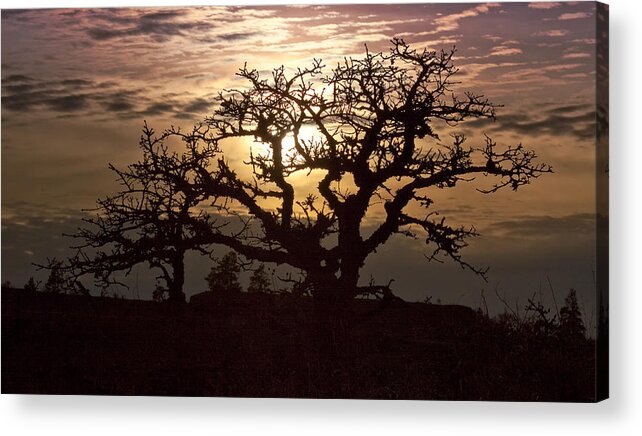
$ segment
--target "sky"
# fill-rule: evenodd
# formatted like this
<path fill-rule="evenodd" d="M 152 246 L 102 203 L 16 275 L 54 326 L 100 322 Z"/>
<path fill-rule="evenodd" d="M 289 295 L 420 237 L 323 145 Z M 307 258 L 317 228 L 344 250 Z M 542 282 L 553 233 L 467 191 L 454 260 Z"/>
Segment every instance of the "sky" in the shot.
<path fill-rule="evenodd" d="M 138 141 L 143 120 L 159 130 L 173 125 L 189 127 L 209 114 L 213 98 L 220 89 L 243 86 L 234 75 L 244 63 L 264 73 L 277 66 L 298 67 L 320 57 L 329 68 L 345 56 L 362 57 L 366 45 L 371 52 L 389 50 L 391 37 L 402 37 L 416 48 L 458 49 L 453 63 L 459 68 L 457 91 L 481 92 L 500 107 L 495 122 L 473 121 L 452 129 L 467 134 L 472 144 L 482 144 L 484 132 L 503 145 L 523 143 L 555 170 L 519 190 L 483 196 L 471 184 L 435 193 L 437 208 L 452 224 L 474 224 L 480 234 L 462 254 L 469 263 L 490 268 L 487 282 L 451 263 L 426 263 L 424 245 L 417 241 L 395 238 L 366 262 L 362 275 L 384 283 L 393 278 L 395 293 L 407 299 L 479 306 L 483 294 L 493 312 L 503 309 L 496 292 L 512 303 L 524 304 L 534 292 L 548 305 L 554 305 L 549 283 L 559 304 L 570 287 L 576 288 L 588 319 L 594 315 L 596 141 L 595 131 L 596 48 L 595 7 L 593 2 L 559 3 L 476 3 L 376 5 L 13 10 L 2 10 L 2 278 L 20 286 L 32 275 L 43 280 L 47 274 L 35 271 L 31 263 L 67 255 L 73 242 L 61 234 L 75 232 L 84 209 L 94 207 L 95 200 L 119 189 L 107 164 L 123 167 L 139 158 Z M 189 256 L 185 290 L 188 295 L 204 290 L 210 260 Z M 132 272 L 133 289 L 125 295 L 149 298 L 153 287 L 145 266 Z M 249 144 L 226 149 L 226 157 L 242 172 Z M 296 187 L 303 191 L 313 189 L 312 181 L 301 177 Z"/>

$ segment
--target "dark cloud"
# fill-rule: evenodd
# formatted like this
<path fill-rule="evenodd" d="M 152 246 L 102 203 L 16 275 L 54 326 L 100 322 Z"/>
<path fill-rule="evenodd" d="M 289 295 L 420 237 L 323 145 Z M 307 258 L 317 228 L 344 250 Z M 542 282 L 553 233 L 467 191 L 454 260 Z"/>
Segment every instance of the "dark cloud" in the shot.
<path fill-rule="evenodd" d="M 202 98 L 198 98 L 190 103 L 186 105 L 182 108 L 183 112 L 193 113 L 200 114 L 211 110 L 212 106 L 212 101 L 208 99 Z"/>
<path fill-rule="evenodd" d="M 30 77 L 25 75 L 19 74 L 12 74 L 2 79 L 3 84 L 12 83 L 21 83 L 33 81 L 34 80 Z M 5 68 L 4 65 L 3 68 Z"/>
<path fill-rule="evenodd" d="M 508 236 L 522 238 L 569 238 L 573 235 L 588 236 L 595 235 L 597 218 L 595 214 L 582 213 L 560 217 L 544 216 L 523 217 L 510 220 L 497 222 L 490 225 L 489 230 L 494 232 L 498 231 L 503 234 Z"/>
<path fill-rule="evenodd" d="M 74 112 L 87 107 L 93 82 L 82 79 L 68 79 L 60 81 L 42 81 L 30 77 L 17 79 L 16 76 L 9 76 L 10 80 L 3 80 L 2 87 L 3 94 L 2 99 L 2 107 L 11 111 L 22 112 L 44 107 L 54 111 L 65 112 Z"/>
<path fill-rule="evenodd" d="M 577 105 L 567 105 L 556 107 L 531 115 L 521 112 L 516 112 L 504 115 L 499 113 L 496 120 L 486 119 L 478 119 L 466 122 L 468 126 L 477 127 L 491 131 L 500 132 L 512 131 L 521 134 L 526 134 L 535 136 L 544 134 L 555 135 L 571 135 L 583 140 L 595 138 L 596 120 L 596 112 L 587 105 Z"/>
<path fill-rule="evenodd" d="M 48 81 L 31 78 L 27 80 L 17 80 L 14 76 L 13 80 L 3 80 L 2 88 L 3 92 L 2 101 L 2 108 L 16 112 L 26 112 L 38 109 L 43 109 L 63 113 L 70 113 L 88 110 L 96 103 L 106 110 L 113 112 L 134 111 L 135 105 L 132 101 L 137 95 L 137 91 L 122 90 L 117 83 L 95 82 L 82 78 Z"/>
<path fill-rule="evenodd" d="M 86 10 L 89 18 L 92 20 L 97 20 L 113 24 L 126 25 L 130 24 L 135 23 L 136 19 L 130 16 L 125 16 L 121 15 L 122 10 L 116 9 L 106 9 L 92 8 Z"/>
<path fill-rule="evenodd" d="M 36 84 L 32 83 L 19 83 L 7 81 L 3 81 L 3 92 L 7 94 L 19 94 L 28 93 L 38 89 Z"/>
<path fill-rule="evenodd" d="M 195 32 L 210 30 L 214 25 L 213 23 L 201 21 L 180 21 L 176 20 L 184 15 L 184 12 L 178 11 L 162 11 L 147 14 L 135 19 L 133 18 L 110 14 L 102 14 L 93 17 L 109 22 L 115 26 L 94 26 L 86 29 L 86 33 L 93 39 L 97 41 L 101 41 L 134 36 L 148 36 L 153 40 L 158 42 L 165 41 L 170 37 L 175 36 L 183 36 L 190 35 Z"/>
<path fill-rule="evenodd" d="M 174 114 L 177 118 L 192 119 L 201 116 L 211 108 L 212 104 L 211 100 L 203 97 L 193 99 L 180 95 L 165 95 L 156 100 L 151 99 L 140 89 L 125 89 L 117 82 L 96 82 L 82 78 L 72 78 L 63 80 L 45 81 L 25 76 L 13 75 L 2 81 L 2 108 L 9 111 L 26 113 L 34 110 L 43 109 L 66 114 L 83 111 L 89 114 L 95 114 L 102 110 L 123 117 Z M 5 114 L 2 121 L 8 121 Z"/>
<path fill-rule="evenodd" d="M 585 112 L 590 110 L 590 106 L 585 104 L 577 104 L 573 105 L 570 105 L 555 107 L 546 112 L 553 115 L 566 115 L 579 112 Z"/>
<path fill-rule="evenodd" d="M 126 31 L 122 30 L 115 30 L 107 28 L 94 27 L 87 30 L 87 34 L 93 39 L 99 41 L 106 40 L 120 36 L 129 36 L 138 34 L 130 30 Z"/>
<path fill-rule="evenodd" d="M 26 92 L 3 95 L 2 100 L 2 107 L 11 111 L 20 112 L 30 111 L 37 108 L 46 107 L 52 110 L 67 112 L 83 105 L 86 100 L 85 96 L 68 95 L 58 96 L 56 92 L 39 91 L 37 92 Z"/>
<path fill-rule="evenodd" d="M 32 87 L 15 87 L 3 86 L 2 107 L 6 110 L 21 112 L 30 110 L 34 107 L 43 105 L 50 100 L 50 96 L 43 92 L 31 92 Z M 3 121 L 5 118 L 3 115 Z"/>
<path fill-rule="evenodd" d="M 117 99 L 110 102 L 103 103 L 103 107 L 107 110 L 111 112 L 128 112 L 134 110 L 134 105 L 128 101 L 120 99 Z"/>
<path fill-rule="evenodd" d="M 541 120 L 535 121 L 528 121 L 513 119 L 510 116 L 500 120 L 499 123 L 502 129 L 512 130 L 520 133 L 536 135 L 546 133 L 544 134 L 558 135 L 571 134 L 581 139 L 586 139 L 594 135 L 595 123 L 595 112 L 591 111 L 582 114 L 566 116 L 562 115 L 552 115 Z"/>
<path fill-rule="evenodd" d="M 80 79 L 65 79 L 67 80 L 63 80 L 59 83 L 65 86 L 93 86 L 93 82 L 88 80 Z"/>
<path fill-rule="evenodd" d="M 22 22 L 26 22 L 30 21 L 33 17 L 34 13 L 38 13 L 38 9 L 3 9 L 1 13 L 2 20 L 14 20 Z"/>
<path fill-rule="evenodd" d="M 122 90 L 116 83 L 101 83 L 95 86 L 98 92 L 93 97 L 100 105 L 101 107 L 109 112 L 115 112 L 124 115 L 133 115 L 137 113 L 136 108 L 139 103 L 147 103 L 148 99 L 140 95 L 139 90 Z"/>
<path fill-rule="evenodd" d="M 155 103 L 147 107 L 145 111 L 146 114 L 155 115 L 165 113 L 172 112 L 175 110 L 173 105 L 169 103 L 164 103 L 160 102 L 162 103 Z"/>
<path fill-rule="evenodd" d="M 46 102 L 47 106 L 52 109 L 56 111 L 65 112 L 73 112 L 82 110 L 86 108 L 88 104 L 86 95 L 81 94 L 77 95 L 68 95 L 60 97 L 53 98 Z"/>
<path fill-rule="evenodd" d="M 239 32 L 237 33 L 232 33 L 219 35 L 218 38 L 228 42 L 236 42 L 247 39 L 253 36 L 257 35 L 257 33 L 255 32 Z"/>
<path fill-rule="evenodd" d="M 185 11 L 175 10 L 169 10 L 165 11 L 162 11 L 146 14 L 141 17 L 142 20 L 161 21 L 165 20 L 169 20 L 180 17 L 185 15 Z"/>

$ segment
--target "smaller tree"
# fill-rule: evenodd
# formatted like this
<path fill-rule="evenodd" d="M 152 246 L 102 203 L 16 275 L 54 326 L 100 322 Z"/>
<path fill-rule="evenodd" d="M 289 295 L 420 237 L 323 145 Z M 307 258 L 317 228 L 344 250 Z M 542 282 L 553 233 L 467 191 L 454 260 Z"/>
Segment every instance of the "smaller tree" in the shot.
<path fill-rule="evenodd" d="M 265 268 L 265 264 L 260 264 L 258 268 L 252 274 L 248 288 L 248 292 L 253 293 L 266 293 L 270 292 L 270 280 Z"/>
<path fill-rule="evenodd" d="M 141 160 L 122 169 L 110 166 L 122 188 L 119 193 L 99 200 L 92 216 L 84 219 L 86 225 L 71 236 L 82 241 L 76 248 L 79 252 L 64 263 L 53 265 L 75 279 L 85 276 L 93 276 L 97 286 L 104 289 L 113 285 L 128 286 L 115 275 L 122 272 L 127 276 L 136 264 L 147 263 L 150 267 L 160 271 L 158 279 L 164 282 L 164 291 L 155 290 L 155 299 L 167 297 L 169 301 L 182 304 L 185 300 L 183 289 L 185 278 L 184 258 L 187 252 L 193 250 L 209 255 L 210 235 L 219 228 L 213 218 L 200 207 L 207 198 L 200 187 L 203 183 L 200 179 L 210 177 L 205 169 L 217 151 L 213 148 L 201 150 L 196 146 L 196 141 L 207 139 L 207 128 L 196 127 L 186 133 L 173 128 L 158 135 L 145 123 L 139 144 L 142 154 Z M 185 150 L 181 153 L 172 151 L 172 143 L 183 144 Z"/>
<path fill-rule="evenodd" d="M 169 293 L 168 289 L 167 289 L 159 283 L 157 283 L 155 288 L 152 294 L 152 297 L 153 301 L 160 303 L 165 301 L 168 300 Z"/>
<path fill-rule="evenodd" d="M 576 291 L 571 288 L 565 299 L 565 305 L 560 310 L 560 316 L 559 331 L 562 339 L 571 341 L 576 340 L 585 339 L 585 335 L 586 329 L 583 322 L 577 299 Z"/>
<path fill-rule="evenodd" d="M 40 266 L 38 267 L 49 270 L 50 274 L 44 286 L 44 292 L 77 295 L 82 295 L 86 296 L 90 295 L 89 290 L 79 281 L 77 276 L 73 274 L 72 270 L 62 261 L 55 258 L 48 259 L 48 266 Z"/>
<path fill-rule="evenodd" d="M 66 291 L 68 280 L 65 274 L 63 266 L 63 262 L 58 260 L 54 258 L 49 261 L 49 265 L 50 273 L 46 282 L 44 286 L 44 291 L 50 293 L 62 293 Z"/>
<path fill-rule="evenodd" d="M 40 287 L 41 281 L 35 281 L 33 277 L 30 277 L 26 284 L 24 286 L 24 290 L 28 292 L 34 292 L 38 291 L 39 287 Z"/>
<path fill-rule="evenodd" d="M 216 292 L 221 294 L 228 295 L 241 292 L 242 288 L 239 282 L 239 275 L 241 267 L 237 254 L 235 252 L 231 251 L 221 258 L 217 259 L 206 279 L 210 291 Z"/>

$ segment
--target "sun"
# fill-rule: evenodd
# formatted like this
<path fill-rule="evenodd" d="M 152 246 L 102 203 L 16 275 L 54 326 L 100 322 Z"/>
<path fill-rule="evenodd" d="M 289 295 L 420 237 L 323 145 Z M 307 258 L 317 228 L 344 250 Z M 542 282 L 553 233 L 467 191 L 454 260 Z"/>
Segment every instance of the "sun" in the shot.
<path fill-rule="evenodd" d="M 293 132 L 288 133 L 281 141 L 284 162 L 288 162 L 293 158 L 301 157 L 299 151 L 297 151 L 296 142 L 301 146 L 307 146 L 313 142 L 317 143 L 321 142 L 323 138 L 321 133 L 314 126 L 304 125 L 299 129 L 296 139 Z M 261 141 L 255 140 L 249 144 L 250 153 L 256 156 L 272 156 L 273 151 L 271 145 Z"/>
<path fill-rule="evenodd" d="M 321 134 L 316 127 L 305 125 L 299 129 L 297 139 L 292 131 L 282 140 L 283 152 L 283 156 L 292 156 L 298 154 L 295 145 L 296 145 L 295 141 L 298 140 L 299 145 L 303 145 L 310 144 L 310 142 L 317 142 L 321 140 Z"/>

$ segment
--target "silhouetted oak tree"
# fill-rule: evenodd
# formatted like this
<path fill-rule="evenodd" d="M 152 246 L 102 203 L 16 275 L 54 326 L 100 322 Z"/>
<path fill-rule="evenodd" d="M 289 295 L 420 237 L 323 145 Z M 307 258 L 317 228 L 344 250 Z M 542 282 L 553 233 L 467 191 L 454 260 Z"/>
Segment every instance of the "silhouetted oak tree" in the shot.
<path fill-rule="evenodd" d="M 213 137 L 203 142 L 206 149 L 220 153 L 222 142 L 247 137 L 266 151 L 251 153 L 248 163 L 252 169 L 252 178 L 241 178 L 222 157 L 203 180 L 203 191 L 223 213 L 243 214 L 249 232 L 231 238 L 220 233 L 211 235 L 209 242 L 227 245 L 248 259 L 289 265 L 303 271 L 305 284 L 320 306 L 337 313 L 350 300 L 359 295 L 389 295 L 390 289 L 385 285 L 359 286 L 359 271 L 370 254 L 396 234 L 423 238 L 432 249 L 428 258 L 443 254 L 483 276 L 484 271 L 466 263 L 459 254 L 469 237 L 476 235 L 474 228 L 455 227 L 434 213 L 431 192 L 474 180 L 475 176 L 492 176 L 495 183 L 479 190 L 489 194 L 507 186 L 514 190 L 551 169 L 547 165 L 535 162 L 536 154 L 519 145 L 500 148 L 487 136 L 483 146 L 467 148 L 463 134 L 453 134 L 449 142 L 442 141 L 437 129 L 448 129 L 465 120 L 495 116 L 495 106 L 482 96 L 470 93 L 459 96 L 452 91 L 452 77 L 457 71 L 452 61 L 454 52 L 418 51 L 396 38 L 389 53 L 366 54 L 362 59 L 346 59 L 328 73 L 320 60 L 290 73 L 285 67 L 276 68 L 266 79 L 257 71 L 243 67 L 237 74 L 248 82 L 248 88 L 227 90 L 218 96 L 214 112 L 205 122 Z M 322 174 L 316 194 L 299 198 L 291 181 L 295 173 L 312 174 Z M 365 231 L 366 214 L 377 207 L 383 216 L 372 231 Z M 314 134 L 301 134 L 312 129 Z"/>

